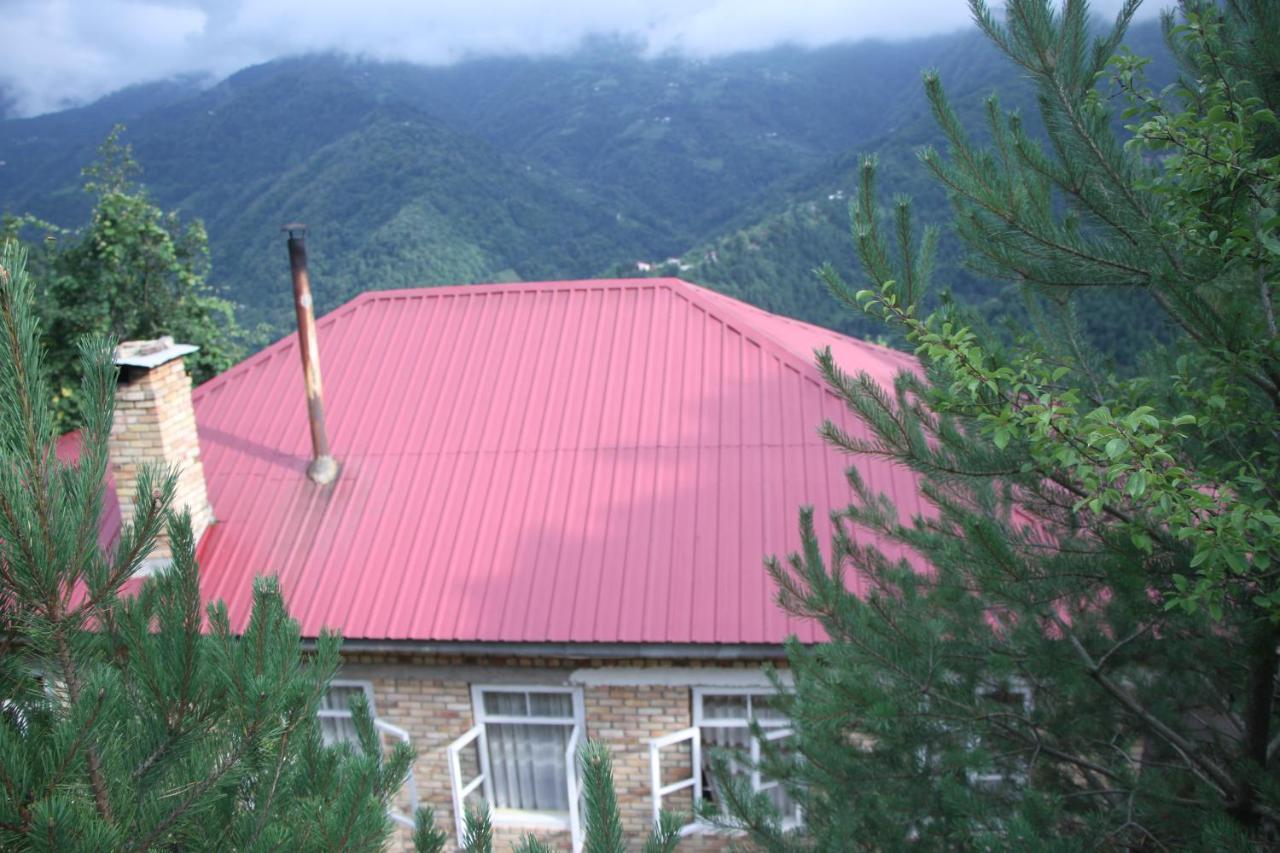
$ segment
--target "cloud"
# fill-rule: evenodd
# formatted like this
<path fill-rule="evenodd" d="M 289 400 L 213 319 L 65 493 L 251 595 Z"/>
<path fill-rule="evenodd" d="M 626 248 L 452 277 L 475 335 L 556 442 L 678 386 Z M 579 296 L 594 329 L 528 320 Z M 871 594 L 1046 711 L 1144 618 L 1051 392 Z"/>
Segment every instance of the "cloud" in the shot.
<path fill-rule="evenodd" d="M 899 39 L 953 31 L 969 24 L 967 4 L 960 0 L 544 0 L 538 4 L 527 0 L 7 0 L 4 12 L 4 67 L 0 69 L 0 87 L 19 114 L 36 114 L 84 103 L 128 85 L 192 73 L 223 76 L 248 65 L 282 56 L 318 51 L 338 51 L 366 57 L 440 64 L 478 55 L 513 54 L 542 55 L 569 51 L 590 35 L 620 35 L 639 39 L 653 52 L 675 51 L 705 57 L 790 43 L 810 47 L 871 37 Z M 1112 15 L 1120 0 L 1095 0 L 1096 10 Z"/>

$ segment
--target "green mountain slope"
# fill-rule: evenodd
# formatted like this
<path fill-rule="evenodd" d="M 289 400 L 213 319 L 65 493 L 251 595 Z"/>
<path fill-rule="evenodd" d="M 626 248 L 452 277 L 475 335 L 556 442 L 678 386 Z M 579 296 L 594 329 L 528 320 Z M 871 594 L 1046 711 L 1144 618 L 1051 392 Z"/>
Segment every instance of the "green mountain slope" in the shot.
<path fill-rule="evenodd" d="M 1019 325 L 1026 318 L 1008 283 L 983 279 L 965 267 L 963 246 L 946 228 L 950 212 L 946 193 L 919 161 L 916 153 L 924 146 L 946 147 L 929 113 L 921 84 L 901 100 L 885 134 L 848 150 L 814 170 L 778 188 L 741 215 L 733 227 L 684 253 L 677 264 L 661 264 L 651 274 L 678 274 L 764 308 L 861 337 L 882 335 L 881 325 L 838 304 L 813 273 L 823 263 L 831 263 L 851 282 L 861 273 L 850 235 L 850 206 L 858 186 L 862 156 L 875 154 L 880 203 L 886 211 L 894 196 L 910 196 L 918 222 L 942 226 L 935 281 L 997 324 Z M 1034 131 L 1035 97 L 1023 80 L 975 34 L 969 40 L 954 38 L 933 66 L 940 73 L 953 107 L 976 138 L 983 138 L 988 97 L 998 89 L 1001 106 L 1029 116 L 1028 127 Z M 1144 297 L 1089 293 L 1082 304 L 1081 319 L 1092 339 L 1122 363 L 1131 360 L 1135 345 L 1134 325 L 1143 333 L 1157 336 L 1164 330 L 1147 325 Z M 1155 58 L 1148 71 L 1155 82 L 1171 81 L 1174 71 L 1155 22 L 1135 26 L 1126 41 L 1134 52 Z M 610 271 L 616 275 L 636 275 L 635 265 L 621 264 Z"/>
<path fill-rule="evenodd" d="M 602 41 L 565 57 L 481 59 L 438 68 L 310 55 L 248 68 L 206 90 L 187 81 L 136 87 L 80 109 L 29 119 L 0 121 L 0 212 L 31 212 L 69 227 L 83 221 L 88 208 L 77 174 L 114 121 L 125 121 L 148 187 L 158 203 L 206 220 L 213 257 L 213 280 L 242 307 L 243 321 L 288 328 L 288 278 L 279 226 L 287 220 L 309 223 L 319 305 L 329 307 L 364 289 L 516 278 L 564 278 L 635 271 L 637 262 L 684 255 L 688 276 L 783 313 L 866 333 L 815 286 L 809 271 L 824 260 L 851 267 L 846 206 L 859 153 L 880 151 L 886 188 L 914 193 L 925 219 L 945 219 L 945 200 L 914 163 L 913 148 L 937 140 L 920 87 L 921 69 L 938 67 L 963 113 L 976 117 L 987 92 L 999 88 L 1010 102 L 1030 105 L 1017 73 L 974 31 L 895 44 L 871 42 L 812 50 L 784 48 L 705 61 L 643 55 L 632 46 Z M 957 273 L 956 289 L 997 300 L 1000 292 Z"/>
<path fill-rule="evenodd" d="M 591 275 L 619 254 L 641 252 L 646 234 L 642 227 L 601 216 L 597 207 L 551 180 L 509 160 L 482 143 L 464 137 L 406 108 L 378 107 L 365 117 L 360 132 L 347 134 L 321 148 L 244 197 L 240 211 L 210 223 L 224 246 L 215 256 L 215 268 L 282 270 L 282 244 L 277 225 L 292 218 L 309 223 L 311 252 L 321 309 L 331 307 L 367 289 L 514 279 L 533 279 Z M 274 287 L 264 296 L 242 293 L 273 317 L 289 310 L 288 289 Z"/>
<path fill-rule="evenodd" d="M 280 223 L 301 220 L 311 225 L 319 307 L 325 309 L 369 288 L 499 279 L 588 276 L 622 256 L 643 254 L 655 238 L 646 226 L 619 216 L 590 191 L 557 178 L 425 113 L 408 102 L 381 97 L 361 83 L 358 66 L 332 59 L 280 63 L 240 73 L 217 86 L 132 118 L 127 135 L 145 169 L 143 179 L 159 202 L 205 220 L 210 236 L 215 280 L 226 294 L 242 305 L 246 320 L 287 328 L 289 302 Z M 47 141 L 45 160 L 30 156 L 19 171 L 0 171 L 5 210 L 31 212 L 69 226 L 83 219 L 88 202 L 78 190 L 78 171 L 110 124 L 86 115 L 60 115 L 0 124 L 0 150 L 37 151 Z"/>
<path fill-rule="evenodd" d="M 625 46 L 599 45 L 567 58 L 485 60 L 438 71 L 439 84 L 417 88 L 423 108 L 484 137 L 496 146 L 535 161 L 561 174 L 615 189 L 626 209 L 657 214 L 678 240 L 672 248 L 687 248 L 689 239 L 724 226 L 770 187 L 817 167 L 839 151 L 880 134 L 905 95 L 917 85 L 919 69 L 961 37 L 948 37 L 901 44 L 870 42 L 808 51 L 788 47 L 707 61 L 662 57 L 647 60 Z"/>

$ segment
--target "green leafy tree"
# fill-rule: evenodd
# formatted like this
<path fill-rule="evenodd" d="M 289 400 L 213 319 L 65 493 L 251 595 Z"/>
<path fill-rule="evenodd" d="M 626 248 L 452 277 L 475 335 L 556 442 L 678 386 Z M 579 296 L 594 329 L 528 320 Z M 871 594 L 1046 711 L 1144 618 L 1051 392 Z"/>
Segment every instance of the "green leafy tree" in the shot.
<path fill-rule="evenodd" d="M 78 356 L 74 343 L 84 334 L 110 335 L 120 340 L 154 338 L 163 334 L 200 347 L 189 361 L 194 380 L 201 383 L 244 357 L 246 334 L 237 324 L 233 304 L 219 296 L 207 280 L 210 270 L 207 234 L 199 219 L 183 225 L 175 212 L 164 213 L 134 181 L 140 170 L 129 146 L 121 142 L 122 126 L 115 127 L 99 149 L 97 161 L 84 170 L 84 190 L 96 199 L 89 224 L 79 232 L 67 232 L 29 217 L 10 219 L 5 230 L 12 236 L 30 231 L 43 232 L 46 238 L 35 252 L 35 271 L 43 282 L 40 301 L 43 336 L 58 415 L 68 427 L 79 423 L 80 403 L 76 396 Z"/>
<path fill-rule="evenodd" d="M 929 510 L 910 520 L 852 470 L 853 505 L 835 515 L 830 545 L 818 542 L 811 514 L 802 515 L 803 551 L 770 566 L 786 609 L 821 621 L 831 642 L 788 650 L 796 688 L 784 704 L 796 729 L 786 754 L 766 740 L 762 771 L 781 778 L 802 804 L 808 828 L 791 837 L 760 798 L 729 798 L 741 824 L 768 849 L 1256 849 L 1280 835 L 1280 730 L 1275 701 L 1280 630 L 1280 335 L 1275 318 L 1280 219 L 1280 6 L 1266 0 L 1186 1 L 1164 27 L 1183 69 L 1180 81 L 1158 94 L 1145 89 L 1141 60 L 1116 51 L 1138 3 L 1127 2 L 1114 25 L 1097 35 L 1083 1 L 1009 0 L 1003 22 L 972 0 L 978 26 L 1035 84 L 1045 136 L 1033 136 L 992 98 L 982 145 L 959 123 L 933 73 L 924 82 L 949 152 L 924 151 L 921 160 L 950 193 L 956 229 L 977 272 L 1017 284 L 1034 325 L 1009 346 L 982 328 L 968 308 L 948 302 L 925 313 L 936 231 L 915 232 L 908 200 L 899 197 L 887 215 L 878 207 L 872 160 L 864 163 L 852 231 L 870 286 L 855 292 L 829 268 L 822 275 L 837 297 L 889 325 L 915 345 L 922 369 L 898 376 L 891 389 L 819 355 L 826 380 L 868 429 L 854 436 L 828 424 L 824 437 L 837 448 L 890 461 L 914 471 Z M 1079 295 L 1095 289 L 1141 293 L 1177 333 L 1169 345 L 1149 348 L 1136 375 L 1109 375 L 1078 331 Z M 863 599 L 849 592 L 855 574 L 865 582 Z M 915 569 L 903 553 L 927 559 L 929 571 Z M 1129 134 L 1115 131 L 1118 100 Z"/>
<path fill-rule="evenodd" d="M 202 608 L 189 517 L 171 513 L 175 473 L 153 468 L 139 478 L 139 518 L 123 527 L 113 554 L 99 549 L 98 536 L 116 379 L 109 339 L 99 336 L 80 339 L 82 449 L 78 462 L 61 462 L 54 452 L 58 436 L 23 250 L 10 241 L 0 256 L 0 848 L 8 850 L 367 850 L 380 848 L 391 830 L 386 804 L 402 784 L 414 756 L 404 744 L 384 754 L 364 701 L 352 706 L 360 746 L 324 747 L 315 713 L 338 664 L 338 638 L 326 634 L 308 659 L 301 657 L 298 625 L 287 616 L 276 581 L 264 577 L 255 583 L 251 618 L 242 636 L 233 634 L 222 602 Z M 131 580 L 166 527 L 174 557 L 171 567 L 138 583 Z"/>

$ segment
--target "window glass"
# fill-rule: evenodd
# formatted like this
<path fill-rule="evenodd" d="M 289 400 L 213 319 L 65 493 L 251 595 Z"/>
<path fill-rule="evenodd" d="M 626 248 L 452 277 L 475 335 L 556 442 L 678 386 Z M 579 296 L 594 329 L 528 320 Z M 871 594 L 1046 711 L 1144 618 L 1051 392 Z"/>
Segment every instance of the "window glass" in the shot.
<path fill-rule="evenodd" d="M 753 770 L 752 763 L 759 760 L 761 749 L 749 726 L 753 720 L 765 728 L 782 730 L 789 720 L 776 708 L 776 700 L 773 693 L 724 693 L 701 692 L 697 695 L 699 724 L 703 745 L 703 796 L 715 802 L 723 802 L 723 795 L 719 782 L 710 771 L 710 759 L 717 749 L 730 751 L 729 766 L 732 776 L 748 781 L 753 791 L 767 795 L 785 819 L 794 819 L 796 812 L 795 804 L 781 785 Z M 780 738 L 775 744 L 785 750 L 788 738 Z"/>
<path fill-rule="evenodd" d="M 568 810 L 568 791 L 567 770 L 564 756 L 571 730 L 570 726 L 491 723 L 486 726 L 495 808 L 561 812 Z"/>
<path fill-rule="evenodd" d="M 572 697 L 566 693 L 530 693 L 528 698 L 531 716 L 544 717 L 570 718 L 573 716 Z"/>
<path fill-rule="evenodd" d="M 516 716 L 528 716 L 527 695 L 523 692 L 487 691 L 484 694 L 484 710 L 487 715 Z"/>
<path fill-rule="evenodd" d="M 1026 783 L 1026 751 L 1010 751 L 1002 743 L 975 736 L 970 738 L 967 745 L 970 750 L 983 753 L 986 759 L 981 767 L 971 769 L 968 774 L 969 783 L 977 788 L 995 793 L 1016 791 Z M 994 683 L 982 686 L 977 691 L 977 697 L 991 703 L 1004 712 L 1017 716 L 1030 712 L 1033 704 L 1030 690 L 1025 684 L 1013 683 Z"/>
<path fill-rule="evenodd" d="M 748 696 L 744 694 L 739 695 L 729 694 L 725 695 L 706 694 L 702 695 L 702 715 L 704 719 L 717 719 L 734 718 L 744 721 L 748 716 Z"/>
<path fill-rule="evenodd" d="M 786 725 L 790 720 L 776 707 L 777 699 L 774 695 L 755 695 L 750 698 L 751 710 L 751 716 L 763 726 L 778 725 Z"/>
<path fill-rule="evenodd" d="M 574 726 L 575 711 L 572 691 L 538 690 L 520 691 L 481 689 L 479 723 L 484 723 L 488 755 L 490 795 L 494 809 L 563 813 L 569 812 L 569 780 L 565 757 Z"/>
<path fill-rule="evenodd" d="M 350 709 L 350 702 L 353 697 L 364 694 L 368 698 L 368 692 L 363 685 L 332 685 L 327 693 L 322 697 L 318 716 L 322 736 L 325 744 L 332 744 L 344 741 L 354 743 L 358 742 L 357 736 Z M 371 713 L 374 707 L 370 696 L 368 699 Z"/>

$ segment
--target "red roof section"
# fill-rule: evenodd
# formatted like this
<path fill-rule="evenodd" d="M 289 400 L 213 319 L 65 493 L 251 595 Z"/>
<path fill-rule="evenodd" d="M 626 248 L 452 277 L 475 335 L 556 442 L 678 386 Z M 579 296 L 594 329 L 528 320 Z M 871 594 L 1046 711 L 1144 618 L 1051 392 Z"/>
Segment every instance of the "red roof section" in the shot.
<path fill-rule="evenodd" d="M 310 447 L 297 337 L 293 334 L 196 389 L 193 396 L 209 493 L 217 520 L 199 545 L 203 594 L 227 601 L 235 626 L 247 621 L 253 575 L 278 573 L 289 609 L 307 637 L 332 627 L 349 639 L 535 643 L 780 643 L 789 633 L 813 642 L 820 629 L 781 612 L 761 560 L 798 548 L 798 509 L 813 504 L 826 536 L 826 515 L 851 498 L 843 472 L 850 460 L 823 444 L 815 430 L 828 417 L 855 435 L 865 430 L 826 389 L 813 363 L 813 348 L 830 345 L 846 371 L 864 370 L 885 381 L 914 362 L 906 355 L 773 315 L 674 278 L 449 287 L 367 292 L 318 321 L 329 435 L 342 471 L 333 485 L 318 487 L 305 476 Z M 892 495 L 905 515 L 923 510 L 911 474 L 879 460 L 858 458 L 855 463 L 869 484 Z"/>

